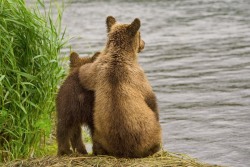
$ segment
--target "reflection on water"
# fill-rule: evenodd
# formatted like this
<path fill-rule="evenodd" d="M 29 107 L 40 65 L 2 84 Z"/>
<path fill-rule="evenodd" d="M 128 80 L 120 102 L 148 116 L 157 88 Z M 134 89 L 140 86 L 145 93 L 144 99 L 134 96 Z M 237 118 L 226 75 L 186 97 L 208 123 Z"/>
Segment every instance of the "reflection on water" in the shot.
<path fill-rule="evenodd" d="M 160 115 L 164 138 L 164 146 L 167 150 L 189 154 L 206 162 L 232 166 L 250 166 L 250 66 L 250 0 L 202 0 L 196 1 L 184 0 L 126 1 L 92 1 L 76 0 L 67 5 L 63 18 L 63 22 L 71 36 L 77 36 L 71 42 L 73 50 L 85 55 L 102 49 L 106 39 L 106 33 L 105 20 L 107 15 L 114 15 L 118 21 L 130 23 L 136 16 L 140 18 L 142 23 L 141 32 L 146 44 L 144 52 L 140 54 L 139 60 L 147 75 L 157 95 L 161 114 Z M 69 49 L 63 51 L 68 53 Z"/>

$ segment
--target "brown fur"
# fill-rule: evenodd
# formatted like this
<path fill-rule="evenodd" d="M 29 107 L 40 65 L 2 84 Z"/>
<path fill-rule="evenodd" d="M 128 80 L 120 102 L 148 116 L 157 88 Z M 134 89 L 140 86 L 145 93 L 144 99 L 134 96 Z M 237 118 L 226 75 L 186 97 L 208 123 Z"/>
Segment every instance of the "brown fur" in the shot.
<path fill-rule="evenodd" d="M 94 118 L 93 150 L 94 154 L 106 154 L 121 157 L 144 157 L 152 154 L 156 152 L 160 149 L 161 141 L 161 128 L 158 119 L 158 112 L 155 94 L 154 93 L 142 69 L 137 62 L 137 53 L 141 51 L 144 47 L 145 42 L 141 40 L 139 31 L 140 25 L 140 20 L 136 19 L 130 24 L 118 24 L 113 16 L 109 16 L 106 21 L 108 34 L 108 40 L 105 48 L 95 62 L 91 64 L 87 64 L 81 67 L 79 71 L 79 76 L 81 84 L 88 89 L 95 91 Z"/>
<path fill-rule="evenodd" d="M 82 154 L 87 154 L 86 148 L 82 141 L 81 131 L 81 127 L 84 123 L 90 130 L 92 136 L 94 131 L 93 116 L 94 92 L 83 88 L 80 83 L 78 75 L 79 71 L 79 67 L 85 64 L 93 62 L 99 54 L 98 51 L 93 57 L 89 57 L 79 58 L 79 55 L 73 51 L 70 56 L 70 73 L 66 79 L 63 83 L 59 90 L 56 101 L 57 115 L 57 133 L 58 151 L 58 155 L 69 154 L 73 152 L 70 149 L 70 142 L 74 152 L 76 151 Z"/>

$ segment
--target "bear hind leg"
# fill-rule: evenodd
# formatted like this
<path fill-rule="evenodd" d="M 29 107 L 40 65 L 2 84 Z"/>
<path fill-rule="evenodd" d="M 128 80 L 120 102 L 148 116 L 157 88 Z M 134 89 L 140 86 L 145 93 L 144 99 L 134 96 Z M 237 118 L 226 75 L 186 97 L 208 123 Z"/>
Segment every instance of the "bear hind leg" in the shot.
<path fill-rule="evenodd" d="M 159 151 L 160 151 L 161 147 L 161 144 L 156 144 L 154 145 L 148 150 L 144 156 L 145 157 L 152 155 Z"/>
<path fill-rule="evenodd" d="M 79 126 L 74 126 L 76 127 L 72 128 L 71 137 L 70 136 L 71 145 L 74 151 L 79 153 L 82 154 L 87 154 L 87 152 L 84 143 L 83 145 L 82 136 L 82 132 L 80 124 Z"/>
<path fill-rule="evenodd" d="M 96 155 L 108 155 L 108 152 L 100 145 L 102 144 L 96 143 L 98 142 L 93 141 L 93 154 Z"/>
<path fill-rule="evenodd" d="M 67 155 L 72 153 L 72 151 L 70 149 L 70 144 L 69 139 L 70 141 L 69 134 L 69 130 L 64 126 L 66 125 L 60 124 L 58 122 L 57 127 L 57 137 L 58 149 L 58 153 L 56 153 L 60 156 L 66 154 L 67 154 Z"/>

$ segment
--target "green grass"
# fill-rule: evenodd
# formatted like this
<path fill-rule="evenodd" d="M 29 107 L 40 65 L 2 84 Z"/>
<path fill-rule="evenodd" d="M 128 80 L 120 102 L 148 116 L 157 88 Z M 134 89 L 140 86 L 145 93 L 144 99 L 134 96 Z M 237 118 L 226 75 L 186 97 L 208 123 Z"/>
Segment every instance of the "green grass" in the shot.
<path fill-rule="evenodd" d="M 38 155 L 43 155 L 44 148 L 46 144 L 45 140 L 51 133 L 51 127 L 53 123 L 52 115 L 55 109 L 55 94 L 57 90 L 58 83 L 64 74 L 64 70 L 58 60 L 59 53 L 64 44 L 64 32 L 61 32 L 61 21 L 62 15 L 59 9 L 57 19 L 52 21 L 51 17 L 51 8 L 45 9 L 43 3 L 38 0 L 39 10 L 37 5 L 33 10 L 27 7 L 24 0 L 0 0 L 0 162 L 20 158 L 32 157 Z"/>

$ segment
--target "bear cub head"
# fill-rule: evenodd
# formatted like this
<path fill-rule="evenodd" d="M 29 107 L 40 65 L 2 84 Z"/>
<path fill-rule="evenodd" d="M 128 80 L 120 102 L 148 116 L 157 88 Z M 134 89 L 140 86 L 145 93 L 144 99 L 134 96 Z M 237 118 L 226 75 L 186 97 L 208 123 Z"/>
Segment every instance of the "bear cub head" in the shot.
<path fill-rule="evenodd" d="M 117 23 L 115 18 L 112 16 L 108 16 L 106 20 L 107 30 L 108 34 L 108 38 L 107 47 L 110 48 L 114 48 L 124 50 L 132 51 L 136 53 L 138 53 L 142 51 L 144 49 L 145 43 L 141 38 L 139 30 L 141 24 L 139 19 L 137 18 L 130 24 L 121 24 Z"/>
<path fill-rule="evenodd" d="M 83 65 L 89 63 L 93 63 L 97 58 L 100 54 L 100 52 L 96 52 L 92 57 L 81 57 L 75 52 L 71 52 L 70 57 L 70 71 L 72 71 L 77 68 L 78 68 Z"/>

